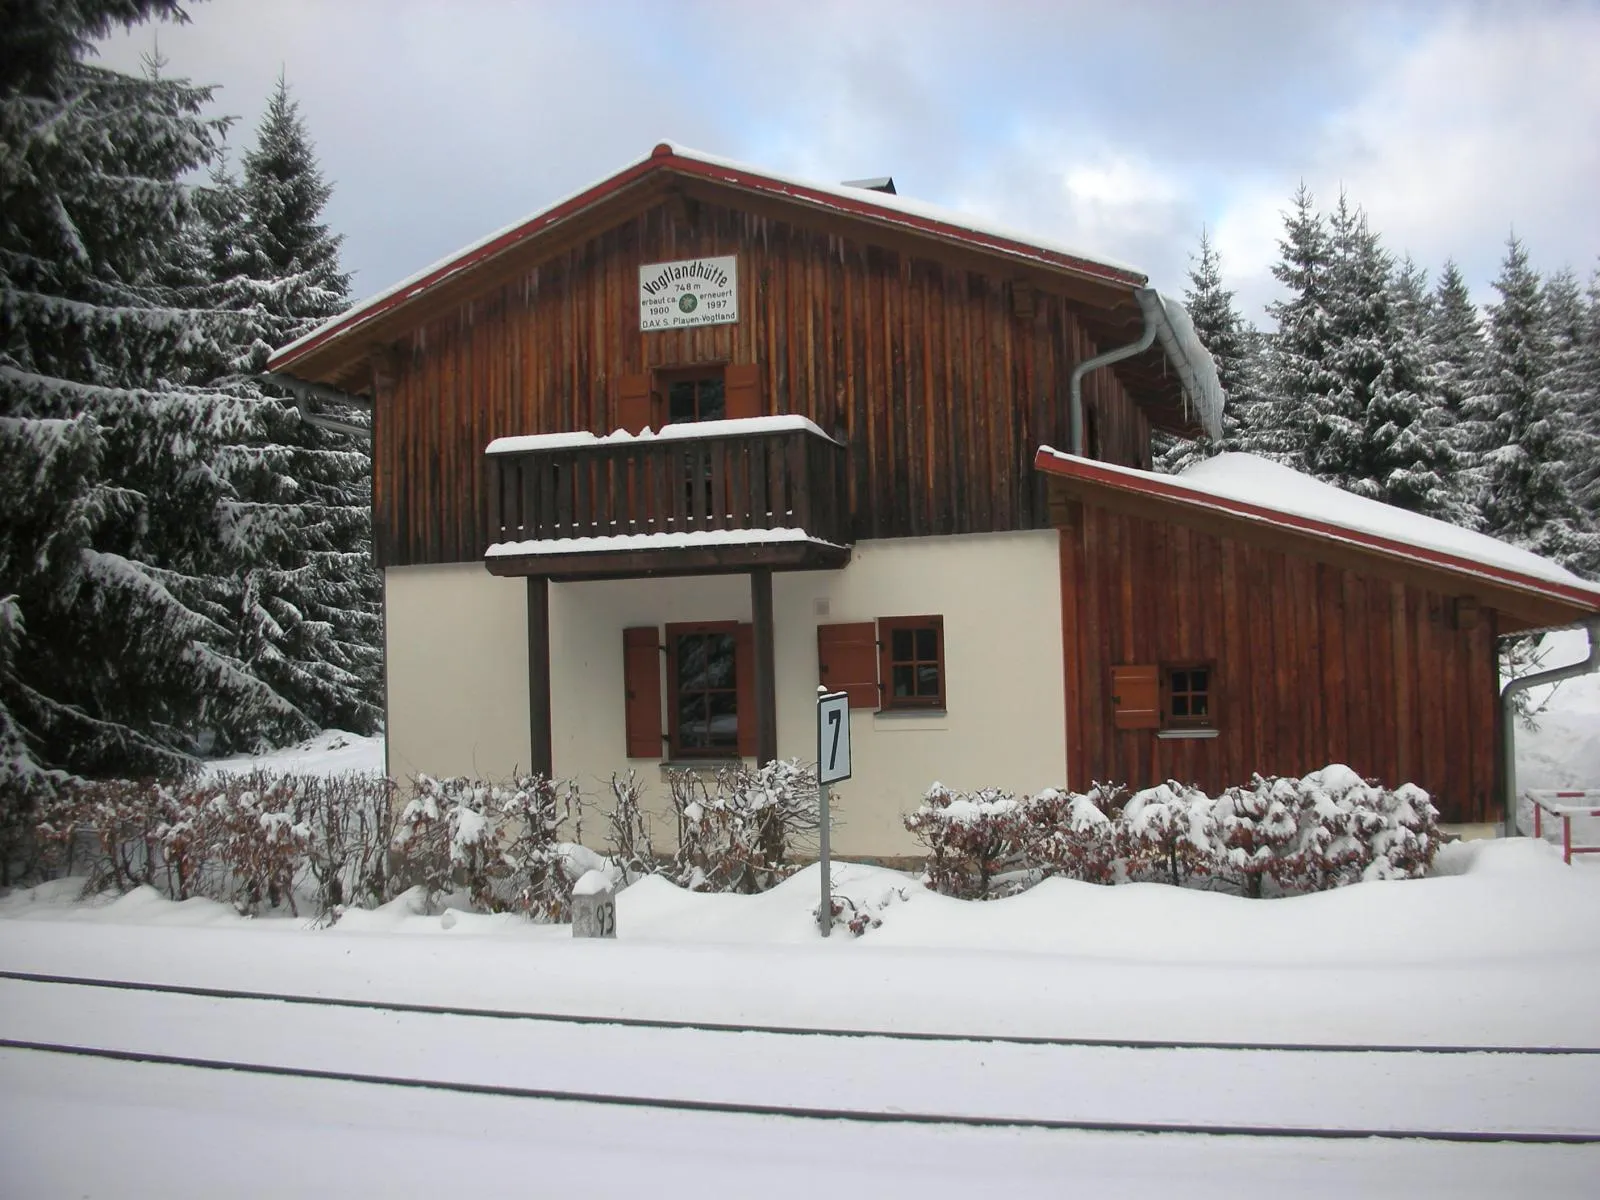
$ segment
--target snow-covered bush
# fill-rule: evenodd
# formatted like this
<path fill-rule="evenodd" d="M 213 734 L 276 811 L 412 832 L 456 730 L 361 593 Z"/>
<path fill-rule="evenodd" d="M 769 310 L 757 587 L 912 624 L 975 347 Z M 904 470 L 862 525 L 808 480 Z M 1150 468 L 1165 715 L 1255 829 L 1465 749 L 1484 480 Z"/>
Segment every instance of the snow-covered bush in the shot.
<path fill-rule="evenodd" d="M 647 816 L 642 806 L 643 786 L 631 769 L 625 776 L 613 773 L 610 780 L 613 802 L 606 816 L 607 846 L 611 860 L 622 874 L 624 883 L 631 883 L 658 870 Z"/>
<path fill-rule="evenodd" d="M 1120 819 L 1127 793 L 1120 785 L 1096 783 L 1087 793 L 1076 794 L 1047 789 L 1028 800 L 1034 838 L 1029 855 L 1043 867 L 1043 873 L 1094 883 L 1108 883 L 1114 880 L 1118 860 Z"/>
<path fill-rule="evenodd" d="M 194 809 L 191 836 L 206 849 L 211 881 L 208 895 L 231 902 L 240 913 L 255 914 L 264 903 L 274 908 L 285 904 L 291 913 L 299 915 L 294 893 L 297 875 L 301 872 L 311 837 L 310 827 L 298 819 L 292 781 L 259 774 L 248 777 L 234 777 L 198 790 L 200 802 Z"/>
<path fill-rule="evenodd" d="M 709 786 L 701 774 L 691 771 L 667 772 L 669 792 L 678 828 L 679 847 L 670 872 L 675 882 L 690 889 L 753 893 L 767 890 L 797 869 L 791 859 L 796 849 L 818 831 L 816 770 L 796 760 L 775 760 L 753 769 L 742 764 L 718 769 Z"/>
<path fill-rule="evenodd" d="M 431 907 L 446 892 L 460 892 L 480 911 L 518 910 L 544 920 L 562 920 L 570 910 L 570 892 L 575 878 L 565 869 L 561 828 L 569 821 L 576 822 L 581 812 L 576 784 L 528 774 L 497 783 L 465 777 L 436 778 L 421 775 L 413 781 L 412 796 L 402 809 L 392 843 L 397 859 L 393 886 L 400 890 L 421 886 Z"/>
<path fill-rule="evenodd" d="M 1040 842 L 1049 832 L 1048 825 L 1034 821 L 1026 799 L 1019 801 L 1013 793 L 991 788 L 968 793 L 955 791 L 935 782 L 924 797 L 921 805 L 903 819 L 905 826 L 928 850 L 924 881 L 935 890 L 955 897 L 986 899 L 1015 892 L 1034 880 L 1026 877 L 1041 866 Z M 1045 806 L 1053 813 L 1059 792 L 1040 793 Z"/>
<path fill-rule="evenodd" d="M 1194 876 L 1206 874 L 1212 865 L 1212 801 L 1200 790 L 1172 780 L 1134 794 L 1123 807 L 1119 827 L 1119 848 L 1128 879 L 1161 879 L 1178 887 Z"/>
<path fill-rule="evenodd" d="M 1426 792 L 1410 783 L 1391 791 L 1337 763 L 1301 778 L 1255 776 L 1249 786 L 1230 787 L 1214 798 L 1192 786 L 1171 781 L 1129 796 L 1118 784 L 1097 784 L 1084 794 L 1049 789 L 1022 799 L 994 788 L 961 794 L 936 783 L 903 824 L 927 849 L 925 883 L 943 894 L 965 898 L 990 898 L 1011 894 L 1051 875 L 1098 883 L 1158 879 L 1178 886 L 1202 878 L 1223 878 L 1249 897 L 1326 889 L 1364 879 L 1416 877 L 1426 874 L 1439 845 L 1438 814 Z"/>

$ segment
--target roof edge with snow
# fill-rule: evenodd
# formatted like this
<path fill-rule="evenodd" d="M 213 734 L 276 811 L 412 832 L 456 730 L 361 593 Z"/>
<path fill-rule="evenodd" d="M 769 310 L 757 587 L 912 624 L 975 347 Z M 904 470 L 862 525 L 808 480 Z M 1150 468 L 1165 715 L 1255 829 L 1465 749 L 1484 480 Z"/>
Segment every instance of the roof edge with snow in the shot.
<path fill-rule="evenodd" d="M 345 338 L 453 278 L 513 250 L 548 229 L 574 217 L 655 171 L 667 170 L 862 217 L 952 241 L 1029 260 L 1036 264 L 1130 288 L 1144 286 L 1148 277 L 1132 267 L 905 197 L 843 186 L 831 186 L 767 171 L 663 141 L 648 155 L 624 166 L 620 171 L 470 245 L 351 308 L 277 350 L 268 358 L 271 371 L 286 371 L 318 349 Z"/>
<path fill-rule="evenodd" d="M 1279 466 L 1278 471 L 1299 476 L 1312 494 L 1307 505 L 1296 506 L 1209 485 L 1078 457 L 1043 445 L 1036 454 L 1034 467 L 1049 476 L 1093 490 L 1097 498 L 1134 497 L 1183 511 L 1226 518 L 1239 529 L 1279 530 L 1360 551 L 1376 559 L 1442 572 L 1494 591 L 1502 602 L 1516 594 L 1542 603 L 1498 608 L 1534 627 L 1576 623 L 1600 615 L 1600 587 L 1576 577 L 1555 563 L 1490 537 L 1335 489 L 1323 482 Z M 1318 504 L 1322 488 L 1339 493 L 1339 505 Z M 1328 509 L 1360 515 L 1358 520 L 1339 520 Z M 1223 456 L 1265 462 L 1247 455 Z M 1320 515 L 1296 510 L 1315 507 Z"/>

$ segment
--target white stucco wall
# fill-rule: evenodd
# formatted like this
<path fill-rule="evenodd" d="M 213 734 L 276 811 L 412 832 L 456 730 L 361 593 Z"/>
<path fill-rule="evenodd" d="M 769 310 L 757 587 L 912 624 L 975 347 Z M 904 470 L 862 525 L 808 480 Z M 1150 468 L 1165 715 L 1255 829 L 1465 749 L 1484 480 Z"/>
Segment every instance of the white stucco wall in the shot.
<path fill-rule="evenodd" d="M 934 779 L 958 787 L 993 785 L 1027 792 L 1063 781 L 1065 755 L 1058 542 L 1054 531 L 861 542 L 843 571 L 781 573 L 774 577 L 779 755 L 815 758 L 816 626 L 899 615 L 938 614 L 944 618 L 948 710 L 943 716 L 852 713 L 854 778 L 836 788 L 839 819 L 833 845 L 841 856 L 915 855 L 919 849 L 900 821 Z M 527 762 L 525 590 L 521 582 L 500 580 L 475 566 L 395 569 L 389 572 L 391 759 L 395 772 L 506 772 Z M 556 584 L 550 590 L 554 770 L 599 796 L 612 771 L 634 767 L 649 788 L 650 806 L 664 813 L 667 801 L 657 762 L 625 759 L 622 630 L 627 626 L 751 618 L 748 576 L 730 576 Z M 657 830 L 668 844 L 669 822 L 661 820 Z"/>
<path fill-rule="evenodd" d="M 526 582 L 490 576 L 480 563 L 390 568 L 385 573 L 387 672 L 387 724 L 389 771 L 400 780 L 417 774 L 504 777 L 529 766 L 526 603 Z"/>

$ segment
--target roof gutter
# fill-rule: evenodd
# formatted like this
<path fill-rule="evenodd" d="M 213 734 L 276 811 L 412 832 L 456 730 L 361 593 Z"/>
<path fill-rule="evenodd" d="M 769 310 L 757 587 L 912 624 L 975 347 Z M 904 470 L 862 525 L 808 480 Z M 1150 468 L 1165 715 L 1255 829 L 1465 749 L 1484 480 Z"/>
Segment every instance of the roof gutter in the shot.
<path fill-rule="evenodd" d="M 332 432 L 371 441 L 371 428 L 339 420 L 313 411 L 311 405 L 313 400 L 345 406 L 370 409 L 371 401 L 366 398 L 279 372 L 268 371 L 257 374 L 255 378 L 283 389 L 289 392 L 303 419 L 312 426 Z"/>
<path fill-rule="evenodd" d="M 1082 391 L 1082 379 L 1090 372 L 1140 354 L 1149 349 L 1157 337 L 1158 321 L 1154 314 L 1161 309 L 1159 295 L 1153 288 L 1136 288 L 1134 293 L 1143 313 L 1144 325 L 1141 337 L 1135 342 L 1100 354 L 1078 364 L 1071 373 L 1069 385 L 1070 407 L 1070 435 L 1071 453 L 1084 458 L 1084 417 Z"/>
<path fill-rule="evenodd" d="M 1503 816 L 1502 837 L 1518 837 L 1516 772 L 1515 701 L 1517 696 L 1536 686 L 1555 683 L 1593 673 L 1600 668 L 1600 619 L 1585 623 L 1589 644 L 1588 656 L 1583 660 L 1567 666 L 1520 677 L 1507 683 L 1501 691 L 1501 714 L 1503 770 Z"/>

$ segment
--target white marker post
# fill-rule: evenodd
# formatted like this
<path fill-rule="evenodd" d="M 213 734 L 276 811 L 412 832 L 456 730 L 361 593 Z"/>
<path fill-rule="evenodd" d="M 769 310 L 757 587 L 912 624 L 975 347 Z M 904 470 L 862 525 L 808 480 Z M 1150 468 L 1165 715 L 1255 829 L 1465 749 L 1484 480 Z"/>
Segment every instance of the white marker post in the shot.
<path fill-rule="evenodd" d="M 848 692 L 828 693 L 819 686 L 817 708 L 820 837 L 821 901 L 818 918 L 821 936 L 828 937 L 831 931 L 831 886 L 829 784 L 851 777 L 851 754 Z"/>

